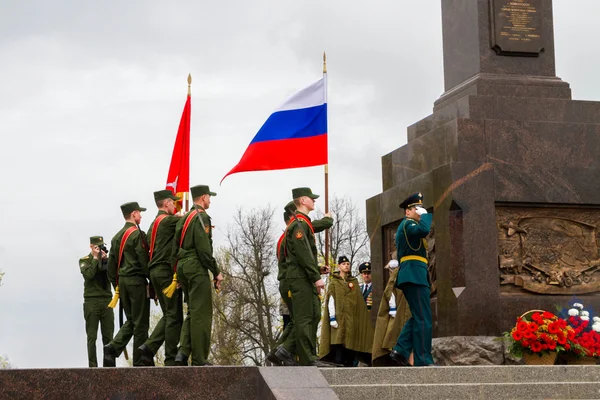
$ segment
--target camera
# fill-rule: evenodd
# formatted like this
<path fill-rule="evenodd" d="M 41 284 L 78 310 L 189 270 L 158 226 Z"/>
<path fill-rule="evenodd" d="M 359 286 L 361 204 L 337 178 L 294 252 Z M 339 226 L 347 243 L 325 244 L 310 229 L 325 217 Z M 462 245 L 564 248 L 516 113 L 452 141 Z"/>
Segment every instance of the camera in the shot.
<path fill-rule="evenodd" d="M 105 252 L 107 255 L 109 251 L 107 248 L 105 244 L 101 244 L 103 245 L 98 246 L 100 250 L 101 251 Z"/>

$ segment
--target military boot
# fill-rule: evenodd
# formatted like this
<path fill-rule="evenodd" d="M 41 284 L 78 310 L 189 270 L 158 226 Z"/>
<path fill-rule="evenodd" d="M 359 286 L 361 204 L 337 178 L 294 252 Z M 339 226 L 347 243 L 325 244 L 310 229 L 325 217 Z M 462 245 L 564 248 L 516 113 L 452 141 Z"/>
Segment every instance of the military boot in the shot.
<path fill-rule="evenodd" d="M 108 344 L 103 347 L 103 367 L 116 367 L 116 361 L 117 355 L 115 349 L 109 344 Z"/>
<path fill-rule="evenodd" d="M 137 350 L 139 353 L 139 358 L 141 366 L 155 366 L 154 359 L 154 354 L 150 349 L 149 347 L 144 344 L 142 344 Z"/>
<path fill-rule="evenodd" d="M 282 345 L 277 348 L 277 349 L 275 353 L 275 357 L 279 360 L 280 365 L 285 366 L 297 366 L 298 364 L 295 359 L 294 355 L 290 352 Z"/>
<path fill-rule="evenodd" d="M 177 366 L 188 366 L 188 362 L 189 356 L 180 351 L 179 351 L 176 356 L 174 360 L 174 365 Z"/>

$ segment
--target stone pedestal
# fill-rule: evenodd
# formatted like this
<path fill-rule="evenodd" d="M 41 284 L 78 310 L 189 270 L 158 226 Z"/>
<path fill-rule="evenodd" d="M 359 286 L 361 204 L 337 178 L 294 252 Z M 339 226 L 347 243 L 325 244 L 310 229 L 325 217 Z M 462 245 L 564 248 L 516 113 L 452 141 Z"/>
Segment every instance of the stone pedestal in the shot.
<path fill-rule="evenodd" d="M 422 191 L 426 207 L 434 213 L 434 227 L 430 243 L 430 274 L 433 282 L 432 309 L 434 317 L 434 336 L 477 335 L 498 336 L 512 326 L 516 317 L 531 309 L 555 310 L 555 305 L 566 306 L 575 296 L 589 307 L 596 306 L 594 294 L 600 290 L 600 261 L 597 236 L 600 217 L 600 102 L 572 101 L 569 85 L 555 75 L 551 0 L 442 0 L 444 46 L 445 92 L 435 103 L 433 114 L 409 127 L 407 144 L 382 157 L 383 193 L 367 200 L 367 222 L 372 245 L 375 310 L 387 278 L 383 268 L 395 249 L 393 237 L 403 214 L 398 204 L 411 193 Z"/>

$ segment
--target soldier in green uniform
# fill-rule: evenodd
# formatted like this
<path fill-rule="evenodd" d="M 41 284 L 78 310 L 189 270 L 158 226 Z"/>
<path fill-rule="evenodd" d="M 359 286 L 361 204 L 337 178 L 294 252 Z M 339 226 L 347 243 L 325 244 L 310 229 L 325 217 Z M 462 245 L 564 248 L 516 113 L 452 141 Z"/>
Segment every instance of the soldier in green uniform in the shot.
<path fill-rule="evenodd" d="M 405 218 L 401 221 L 396 234 L 396 245 L 400 266 L 396 281 L 396 285 L 404 294 L 410 308 L 411 318 L 407 320 L 393 349 L 390 354 L 390 358 L 398 365 L 403 366 L 409 365 L 408 361 L 411 351 L 414 351 L 414 366 L 421 366 L 433 365 L 433 361 L 431 353 L 432 335 L 432 328 L 430 298 L 430 286 L 428 275 L 425 238 L 429 233 L 432 222 L 432 216 L 423 208 L 422 197 L 421 193 L 416 193 L 407 198 L 399 206 L 405 210 Z"/>
<path fill-rule="evenodd" d="M 292 196 L 297 209 L 294 220 L 288 227 L 285 238 L 286 243 L 287 263 L 286 281 L 290 289 L 292 300 L 292 314 L 294 330 L 277 350 L 275 355 L 285 365 L 297 365 L 294 357 L 294 353 L 298 358 L 299 365 L 324 366 L 329 365 L 318 360 L 316 353 L 316 342 L 317 330 L 321 314 L 321 303 L 318 295 L 323 291 L 325 285 L 321 275 L 325 270 L 319 267 L 317 261 L 317 252 L 314 233 L 314 228 L 308 215 L 314 209 L 315 201 L 319 196 L 312 193 L 310 188 L 305 187 L 292 189 Z"/>
<path fill-rule="evenodd" d="M 371 352 L 373 340 L 373 326 L 356 277 L 351 275 L 351 263 L 345 255 L 338 258 L 338 271 L 333 272 L 330 277 L 327 291 L 325 312 L 321 324 L 321 331 L 319 353 L 321 360 L 331 362 L 348 367 L 355 366 L 355 361 L 360 361 L 370 365 L 371 361 Z"/>
<path fill-rule="evenodd" d="M 289 311 L 291 321 L 285 325 L 281 336 L 276 345 L 276 349 L 267 354 L 267 359 L 274 365 L 283 365 L 284 361 L 279 359 L 276 355 L 276 350 L 280 346 L 287 340 L 288 336 L 294 332 L 292 299 L 289 285 L 286 279 L 287 269 L 286 233 L 291 222 L 295 220 L 296 206 L 292 200 L 284 207 L 284 221 L 286 224 L 286 229 L 282 234 L 278 241 L 277 246 L 278 272 L 279 290 L 282 300 Z M 322 219 L 312 221 L 313 228 L 315 233 L 319 233 L 329 228 L 333 225 L 333 220 L 328 212 Z M 320 272 L 329 273 L 328 269 L 324 269 Z"/>
<path fill-rule="evenodd" d="M 113 340 L 104 347 L 104 366 L 112 367 L 116 366 L 115 360 L 125 348 L 133 335 L 134 341 L 134 349 L 138 348 L 148 339 L 149 321 L 149 313 L 150 303 L 147 295 L 148 277 L 148 265 L 149 259 L 148 250 L 144 247 L 145 235 L 138 227 L 141 220 L 141 211 L 147 211 L 136 202 L 121 204 L 121 210 L 126 222 L 124 226 L 112 239 L 108 267 L 109 278 L 116 289 L 116 294 L 123 307 L 127 319 Z M 140 352 L 134 352 L 133 366 L 142 366 Z"/>
<path fill-rule="evenodd" d="M 112 293 L 107 273 L 107 252 L 100 247 L 105 248 L 102 236 L 91 236 L 90 241 L 91 253 L 79 260 L 80 271 L 84 279 L 84 299 L 83 310 L 84 314 L 87 338 L 88 362 L 89 367 L 97 367 L 96 343 L 98 328 L 98 324 L 100 324 L 103 345 L 107 345 L 113 337 L 114 329 L 114 314 L 112 309 L 107 307 L 112 297 Z"/>
<path fill-rule="evenodd" d="M 181 329 L 182 321 L 182 310 L 180 306 L 180 292 L 176 291 L 170 299 L 163 292 L 173 281 L 172 253 L 175 230 L 177 222 L 182 218 L 176 215 L 175 201 L 180 199 L 169 190 L 154 191 L 155 202 L 159 210 L 157 216 L 148 229 L 150 253 L 149 272 L 151 282 L 156 292 L 163 315 L 156 325 L 148 340 L 137 349 L 141 354 L 141 361 L 143 365 L 154 366 L 153 358 L 164 341 L 165 344 L 165 366 L 174 366 Z"/>
<path fill-rule="evenodd" d="M 187 365 L 188 359 L 191 354 L 193 366 L 210 365 L 207 360 L 210 348 L 212 321 L 212 291 L 209 270 L 213 276 L 215 288 L 219 289 L 223 277 L 213 255 L 213 248 L 211 219 L 206 212 L 210 205 L 212 196 L 217 196 L 205 185 L 199 185 L 190 188 L 194 206 L 177 224 L 175 232 L 175 239 L 173 244 L 176 249 L 177 267 L 177 277 L 183 288 L 188 303 L 188 314 L 181 332 L 180 341 L 181 345 L 175 359 L 175 365 Z"/>

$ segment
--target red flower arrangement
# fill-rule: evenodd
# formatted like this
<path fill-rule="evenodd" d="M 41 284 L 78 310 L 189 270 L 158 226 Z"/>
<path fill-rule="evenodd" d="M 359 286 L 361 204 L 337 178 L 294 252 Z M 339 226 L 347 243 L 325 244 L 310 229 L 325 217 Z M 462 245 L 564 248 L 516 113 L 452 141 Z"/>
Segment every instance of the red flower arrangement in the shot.
<path fill-rule="evenodd" d="M 570 350 L 578 356 L 600 357 L 600 334 L 598 331 L 598 318 L 594 318 L 594 325 L 590 325 L 589 317 L 589 313 L 585 311 L 580 311 L 583 309 L 583 305 L 579 303 L 575 303 L 572 309 L 569 310 L 569 316 L 566 320 L 568 324 L 574 331 L 572 341 L 578 345 Z"/>
<path fill-rule="evenodd" d="M 520 358 L 525 350 L 528 354 L 539 354 L 540 356 L 545 353 L 566 351 L 571 349 L 575 344 L 573 341 L 576 335 L 575 329 L 567 323 L 567 321 L 547 311 L 537 311 L 527 313 L 523 316 L 518 318 L 515 325 L 510 332 L 505 332 L 505 337 L 512 341 L 511 349 L 511 353 Z M 600 344 L 600 340 L 596 343 Z"/>

